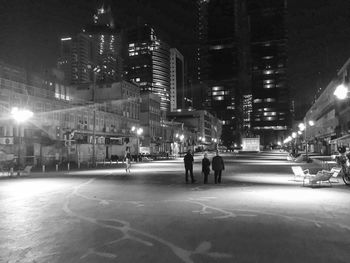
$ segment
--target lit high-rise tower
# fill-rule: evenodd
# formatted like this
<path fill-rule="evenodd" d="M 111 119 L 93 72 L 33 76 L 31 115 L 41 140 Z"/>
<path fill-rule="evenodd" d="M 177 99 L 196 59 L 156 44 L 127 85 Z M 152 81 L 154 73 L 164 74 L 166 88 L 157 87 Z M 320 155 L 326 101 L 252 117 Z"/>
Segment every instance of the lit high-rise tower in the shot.
<path fill-rule="evenodd" d="M 115 24 L 110 7 L 106 8 L 102 6 L 93 17 L 93 24 L 86 26 L 84 30 L 93 40 L 94 49 L 93 56 L 94 66 L 98 66 L 100 69 L 98 76 L 98 81 L 106 82 L 110 82 L 122 79 L 122 70 L 123 64 L 121 51 L 122 49 L 122 34 L 121 30 L 116 29 Z"/>
<path fill-rule="evenodd" d="M 236 143 L 240 143 L 241 135 L 243 128 L 243 94 L 247 88 L 247 80 L 250 69 L 247 65 L 248 58 L 245 52 L 245 48 L 249 43 L 247 38 L 248 30 L 246 7 L 244 0 L 198 0 L 198 35 L 199 45 L 197 51 L 197 77 L 201 90 L 201 94 L 206 94 L 202 98 L 202 106 L 216 115 L 223 123 L 222 141 L 226 146 L 230 146 Z"/>
<path fill-rule="evenodd" d="M 123 63 L 121 49 L 122 51 L 122 31 L 116 29 L 114 23 L 110 8 L 101 7 L 93 17 L 93 23 L 85 27 L 82 32 L 73 37 L 65 37 L 61 38 L 61 54 L 58 63 L 58 67 L 64 71 L 68 84 L 80 84 L 94 81 L 94 68 L 98 68 L 98 74 L 96 74 L 96 82 L 112 82 L 122 79 L 122 72 Z"/>
<path fill-rule="evenodd" d="M 261 142 L 266 145 L 269 144 L 275 144 L 282 139 L 283 135 L 290 128 L 290 109 L 289 88 L 287 84 L 287 45 L 286 22 L 286 1 L 280 0 L 251 0 L 247 3 L 250 17 L 251 33 L 252 73 L 252 81 L 253 109 L 251 117 L 253 132 L 261 136 Z"/>
<path fill-rule="evenodd" d="M 153 28 L 147 25 L 142 25 L 128 31 L 128 56 L 127 79 L 138 84 L 140 87 L 141 91 L 149 91 L 159 96 L 161 100 L 160 106 L 162 111 L 166 112 L 170 110 L 170 47 L 157 36 Z"/>

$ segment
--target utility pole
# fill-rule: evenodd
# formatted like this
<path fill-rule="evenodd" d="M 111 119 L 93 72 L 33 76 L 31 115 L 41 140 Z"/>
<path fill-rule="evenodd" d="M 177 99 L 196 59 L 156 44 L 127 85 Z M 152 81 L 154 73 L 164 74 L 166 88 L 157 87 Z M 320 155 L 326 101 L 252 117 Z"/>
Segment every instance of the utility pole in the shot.
<path fill-rule="evenodd" d="M 92 159 L 93 167 L 96 167 L 96 152 L 95 154 L 96 148 L 96 115 L 95 100 L 95 96 L 96 80 L 97 68 L 94 68 L 93 72 L 94 74 L 93 88 L 92 92 L 93 110 L 93 127 L 92 144 Z"/>

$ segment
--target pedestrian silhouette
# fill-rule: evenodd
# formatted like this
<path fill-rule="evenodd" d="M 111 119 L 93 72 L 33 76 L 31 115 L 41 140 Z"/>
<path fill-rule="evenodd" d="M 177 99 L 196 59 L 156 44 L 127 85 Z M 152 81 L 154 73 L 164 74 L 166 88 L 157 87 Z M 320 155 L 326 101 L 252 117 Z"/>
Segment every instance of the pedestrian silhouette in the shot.
<path fill-rule="evenodd" d="M 188 150 L 186 155 L 184 157 L 185 175 L 185 180 L 187 184 L 188 182 L 188 173 L 190 173 L 191 181 L 193 184 L 195 181 L 193 174 L 193 164 L 194 160 L 192 154 L 191 155 L 191 150 Z"/>
<path fill-rule="evenodd" d="M 223 171 L 225 169 L 223 159 L 219 154 L 219 151 L 216 151 L 216 156 L 213 157 L 212 162 L 212 169 L 214 172 L 214 176 L 215 184 L 220 183 L 221 183 L 222 170 Z"/>
<path fill-rule="evenodd" d="M 204 158 L 202 160 L 202 172 L 204 176 L 204 184 L 207 184 L 208 180 L 208 176 L 210 172 L 210 162 L 207 156 L 208 156 L 206 152 L 204 155 Z"/>
<path fill-rule="evenodd" d="M 130 174 L 131 162 L 131 155 L 128 151 L 128 153 L 126 153 L 126 158 L 125 156 L 126 162 L 126 172 L 129 172 Z"/>

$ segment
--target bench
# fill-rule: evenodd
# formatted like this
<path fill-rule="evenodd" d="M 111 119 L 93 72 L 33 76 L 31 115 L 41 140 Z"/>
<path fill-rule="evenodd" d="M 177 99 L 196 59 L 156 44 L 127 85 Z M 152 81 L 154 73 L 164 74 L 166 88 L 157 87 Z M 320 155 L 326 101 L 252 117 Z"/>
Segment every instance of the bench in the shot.
<path fill-rule="evenodd" d="M 303 170 L 301 166 L 293 166 L 291 167 L 294 174 L 294 181 L 298 181 L 296 179 L 297 177 L 301 177 L 301 178 L 304 182 L 304 178 L 308 176 L 310 176 L 310 174 L 309 169 L 305 169 Z"/>
<path fill-rule="evenodd" d="M 331 179 L 332 177 L 337 178 L 342 168 L 334 167 L 330 170 L 324 170 L 318 171 L 316 175 L 311 175 L 305 176 L 303 182 L 303 186 L 305 185 L 305 181 L 308 181 L 308 185 L 314 186 L 316 185 L 320 185 L 325 182 L 327 182 L 331 187 L 332 185 Z"/>

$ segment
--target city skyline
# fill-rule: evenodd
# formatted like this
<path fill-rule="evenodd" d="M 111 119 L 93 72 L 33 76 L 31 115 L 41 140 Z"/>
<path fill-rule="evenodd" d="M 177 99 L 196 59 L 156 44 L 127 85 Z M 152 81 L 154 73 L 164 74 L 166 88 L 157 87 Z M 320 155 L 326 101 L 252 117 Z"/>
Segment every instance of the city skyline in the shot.
<path fill-rule="evenodd" d="M 287 13 L 288 41 L 288 75 L 291 91 L 291 96 L 295 99 L 297 115 L 303 114 L 307 110 L 318 90 L 323 90 L 341 66 L 349 57 L 350 53 L 347 49 L 350 40 L 344 37 L 350 30 L 350 24 L 347 20 L 347 10 L 350 5 L 346 0 L 339 0 L 332 2 L 307 0 L 300 5 L 289 0 Z M 79 32 L 86 24 L 91 22 L 92 16 L 99 5 L 108 4 L 112 1 L 64 1 L 60 0 L 42 1 L 3 1 L 2 8 L 3 21 L 2 26 L 3 41 L 0 45 L 0 59 L 12 64 L 37 71 L 42 71 L 56 65 L 59 49 L 59 40 L 62 36 Z M 195 21 L 189 15 L 196 10 L 190 10 L 191 4 L 181 0 L 175 0 L 168 4 L 172 7 L 173 13 L 166 10 L 167 5 L 161 1 L 140 1 L 132 0 L 111 5 L 117 25 L 124 26 L 132 21 L 136 24 L 137 16 L 142 14 L 144 19 L 154 23 L 155 27 L 165 32 L 168 38 L 176 38 L 173 45 L 183 53 L 186 61 L 190 60 L 193 41 L 195 36 L 190 33 L 196 29 L 191 27 Z"/>

